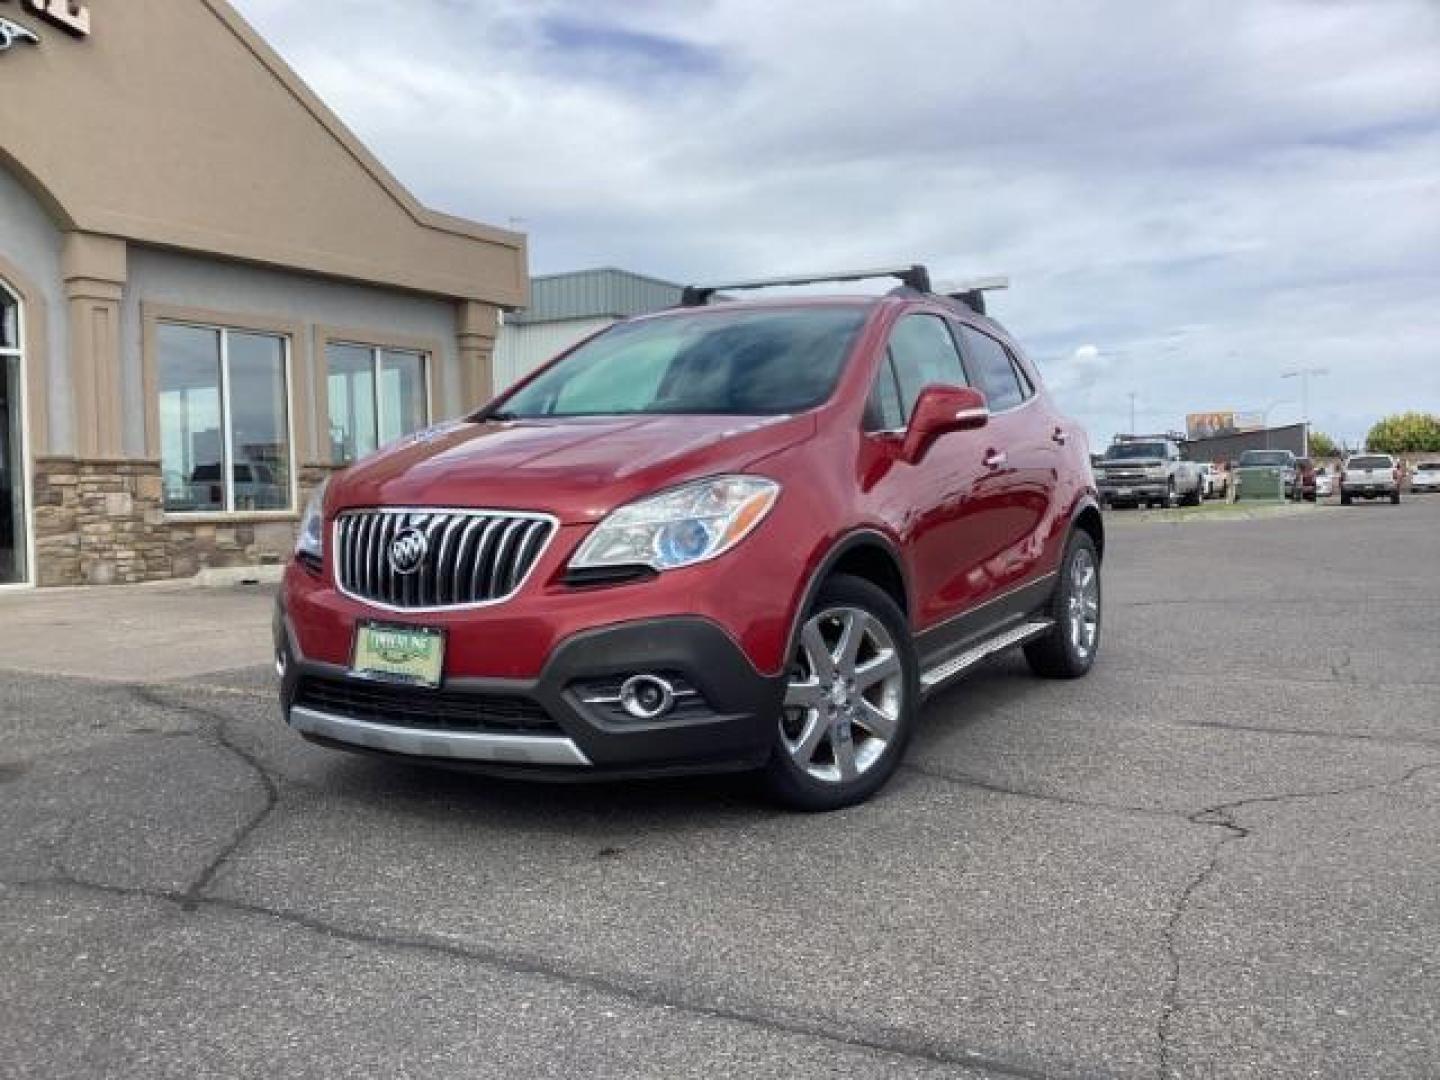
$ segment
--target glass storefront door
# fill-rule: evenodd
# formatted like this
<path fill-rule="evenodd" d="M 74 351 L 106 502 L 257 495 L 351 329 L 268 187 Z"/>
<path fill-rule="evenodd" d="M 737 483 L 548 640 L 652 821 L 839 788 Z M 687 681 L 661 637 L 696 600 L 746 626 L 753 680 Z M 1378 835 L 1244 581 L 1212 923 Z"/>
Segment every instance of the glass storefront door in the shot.
<path fill-rule="evenodd" d="M 28 581 L 25 488 L 26 470 L 23 437 L 22 366 L 20 312 L 19 303 L 0 281 L 0 586 L 22 583 Z"/>

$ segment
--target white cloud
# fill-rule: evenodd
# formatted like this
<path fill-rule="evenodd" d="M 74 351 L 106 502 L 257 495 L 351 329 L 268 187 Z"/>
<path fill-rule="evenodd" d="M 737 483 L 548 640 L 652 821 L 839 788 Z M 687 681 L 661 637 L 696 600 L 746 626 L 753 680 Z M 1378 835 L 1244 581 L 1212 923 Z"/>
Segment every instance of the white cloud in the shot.
<path fill-rule="evenodd" d="M 1440 408 L 1440 7 L 1429 0 L 1252 0 L 1244 4 L 1132 0 L 1073 5 L 912 0 L 777 5 L 767 0 L 588 0 L 353 0 L 317 5 L 299 0 L 239 0 L 239 7 L 418 195 L 441 209 L 529 230 L 537 273 L 611 263 L 685 280 L 922 259 L 943 279 L 1006 272 L 1013 282 L 995 310 L 1043 364 L 1057 393 L 1101 441 L 1128 424 L 1130 392 L 1143 427 L 1178 426 L 1186 411 L 1262 407 L 1299 393 L 1279 371 L 1313 361 L 1335 372 L 1312 387 L 1316 422 L 1354 438 L 1380 413 L 1402 407 Z M 1277 405 L 1273 417 L 1293 420 L 1298 407 Z"/>

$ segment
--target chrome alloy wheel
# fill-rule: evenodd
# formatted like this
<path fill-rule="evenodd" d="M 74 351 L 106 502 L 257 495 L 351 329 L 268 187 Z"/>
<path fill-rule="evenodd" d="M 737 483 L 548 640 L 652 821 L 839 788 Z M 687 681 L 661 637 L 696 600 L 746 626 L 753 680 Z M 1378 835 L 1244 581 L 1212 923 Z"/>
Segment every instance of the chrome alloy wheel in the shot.
<path fill-rule="evenodd" d="M 1078 659 L 1088 660 L 1096 645 L 1099 631 L 1100 611 L 1100 590 L 1098 569 L 1091 551 L 1083 546 L 1075 550 L 1071 561 L 1069 579 L 1069 594 L 1066 600 L 1065 616 L 1070 643 Z"/>
<path fill-rule="evenodd" d="M 882 756 L 899 729 L 905 686 L 902 664 L 892 636 L 883 623 L 867 611 L 853 607 L 832 607 L 817 613 L 804 624 L 785 697 L 781 723 L 782 742 L 795 764 L 812 778 L 827 783 L 849 782 L 866 773 Z"/>

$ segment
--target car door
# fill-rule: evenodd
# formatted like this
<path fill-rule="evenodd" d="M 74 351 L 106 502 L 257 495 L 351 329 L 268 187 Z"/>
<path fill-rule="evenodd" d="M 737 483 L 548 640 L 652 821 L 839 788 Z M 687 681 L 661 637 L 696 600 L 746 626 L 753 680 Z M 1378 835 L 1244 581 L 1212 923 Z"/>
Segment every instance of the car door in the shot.
<path fill-rule="evenodd" d="M 981 432 L 987 436 L 985 490 L 997 541 L 997 548 L 986 567 L 998 591 L 1009 589 L 1045 570 L 1049 518 L 1056 500 L 1067 433 L 1011 350 L 997 338 L 964 322 L 956 325 L 965 365 L 976 386 L 985 393 L 991 409 L 990 424 Z"/>
<path fill-rule="evenodd" d="M 988 516 L 996 509 L 985 493 L 987 431 L 952 432 L 938 438 L 918 462 L 907 462 L 900 456 L 904 433 L 920 391 L 930 385 L 969 386 L 951 330 L 944 318 L 927 312 L 906 314 L 893 327 L 867 409 L 860 470 L 866 504 L 899 535 L 906 551 L 914 605 L 912 621 L 918 631 L 931 627 L 984 600 L 990 584 L 980 567 L 999 546 Z"/>

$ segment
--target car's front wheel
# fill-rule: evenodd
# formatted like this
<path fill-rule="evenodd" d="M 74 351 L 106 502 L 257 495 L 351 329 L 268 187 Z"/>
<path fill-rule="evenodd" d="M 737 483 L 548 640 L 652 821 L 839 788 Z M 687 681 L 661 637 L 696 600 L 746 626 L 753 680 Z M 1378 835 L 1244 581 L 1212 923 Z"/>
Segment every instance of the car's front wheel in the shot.
<path fill-rule="evenodd" d="M 790 806 L 812 811 L 834 810 L 866 800 L 888 780 L 903 756 L 919 705 L 918 660 L 904 615 L 887 593 L 864 579 L 839 574 L 823 584 L 802 625 L 789 669 L 785 698 L 765 779 L 771 793 Z"/>

